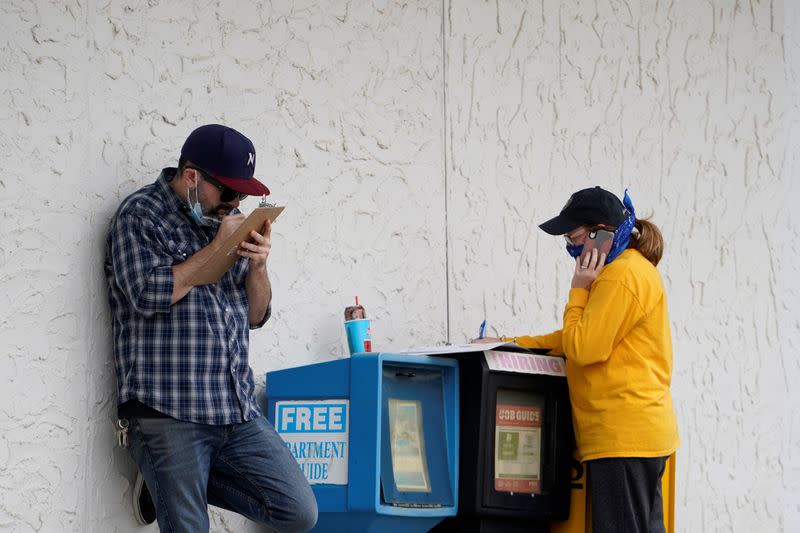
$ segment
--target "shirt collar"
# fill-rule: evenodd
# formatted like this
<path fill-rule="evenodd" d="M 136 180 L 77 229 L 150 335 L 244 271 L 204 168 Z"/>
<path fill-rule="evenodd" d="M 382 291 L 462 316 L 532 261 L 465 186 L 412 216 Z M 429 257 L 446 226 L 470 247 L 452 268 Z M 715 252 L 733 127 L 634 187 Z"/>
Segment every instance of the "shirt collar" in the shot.
<path fill-rule="evenodd" d="M 174 167 L 165 167 L 161 172 L 156 182 L 156 186 L 160 194 L 163 198 L 170 211 L 177 210 L 187 212 L 188 208 L 185 201 L 181 199 L 170 185 L 171 181 L 175 178 L 178 169 Z"/>

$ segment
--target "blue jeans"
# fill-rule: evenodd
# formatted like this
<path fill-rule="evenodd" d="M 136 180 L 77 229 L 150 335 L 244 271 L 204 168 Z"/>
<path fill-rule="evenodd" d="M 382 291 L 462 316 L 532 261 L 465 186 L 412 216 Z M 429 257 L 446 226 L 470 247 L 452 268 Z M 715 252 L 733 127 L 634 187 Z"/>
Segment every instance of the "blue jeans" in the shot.
<path fill-rule="evenodd" d="M 159 527 L 161 532 L 207 532 L 209 528 L 207 504 L 211 504 L 241 514 L 278 532 L 306 532 L 315 525 L 317 518 L 316 500 L 298 464 L 270 423 L 263 416 L 246 423 L 220 426 L 205 425 L 179 421 L 172 418 L 131 418 L 130 423 L 130 452 L 144 478 L 156 508 Z"/>

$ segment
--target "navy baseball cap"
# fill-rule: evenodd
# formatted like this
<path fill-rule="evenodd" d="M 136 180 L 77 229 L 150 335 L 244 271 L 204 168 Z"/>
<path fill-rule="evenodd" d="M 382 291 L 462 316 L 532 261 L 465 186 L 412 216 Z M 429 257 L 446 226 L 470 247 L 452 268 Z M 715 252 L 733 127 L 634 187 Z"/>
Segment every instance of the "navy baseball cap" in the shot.
<path fill-rule="evenodd" d="M 232 128 L 217 124 L 208 124 L 197 128 L 188 136 L 181 150 L 181 156 L 214 177 L 218 181 L 229 188 L 241 193 L 260 196 L 270 194 L 269 189 L 254 176 L 256 153 L 253 143 L 245 136 Z"/>
<path fill-rule="evenodd" d="M 616 227 L 622 224 L 628 216 L 628 211 L 618 197 L 611 193 L 598 186 L 577 191 L 573 194 L 562 209 L 559 215 L 539 225 L 542 230 L 551 235 L 562 235 L 570 232 L 583 225 L 597 225 L 601 224 Z"/>

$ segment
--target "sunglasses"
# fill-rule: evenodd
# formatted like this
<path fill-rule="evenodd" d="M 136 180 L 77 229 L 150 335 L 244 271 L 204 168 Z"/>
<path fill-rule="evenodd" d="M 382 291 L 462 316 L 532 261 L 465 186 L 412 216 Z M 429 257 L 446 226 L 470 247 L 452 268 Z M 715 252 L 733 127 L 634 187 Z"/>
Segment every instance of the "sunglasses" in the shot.
<path fill-rule="evenodd" d="M 579 245 L 582 239 L 590 230 L 585 229 L 581 229 L 580 231 L 569 234 L 565 234 L 564 237 L 567 244 L 571 246 L 575 246 Z"/>
<path fill-rule="evenodd" d="M 215 179 L 207 172 L 197 167 L 185 167 L 193 169 L 200 173 L 205 181 L 216 188 L 220 191 L 220 201 L 225 202 L 230 202 L 237 198 L 241 201 L 248 197 L 248 194 L 236 191 L 226 186 Z"/>
<path fill-rule="evenodd" d="M 572 246 L 576 246 L 580 245 L 586 235 L 593 239 L 597 231 L 601 229 L 613 232 L 617 229 L 616 228 L 600 224 L 596 226 L 589 227 L 588 229 L 584 228 L 579 231 L 572 234 L 565 234 L 564 237 L 568 245 Z"/>

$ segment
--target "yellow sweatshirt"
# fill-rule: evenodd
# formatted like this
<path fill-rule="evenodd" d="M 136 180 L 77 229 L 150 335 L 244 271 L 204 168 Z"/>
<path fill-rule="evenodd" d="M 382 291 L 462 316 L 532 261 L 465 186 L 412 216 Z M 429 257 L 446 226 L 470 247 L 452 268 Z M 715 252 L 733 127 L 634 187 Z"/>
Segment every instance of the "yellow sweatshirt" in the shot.
<path fill-rule="evenodd" d="M 571 289 L 564 313 L 562 330 L 545 335 L 513 338 L 521 346 L 533 348 L 551 348 L 550 355 L 566 355 L 567 377 L 579 457 L 581 461 L 612 457 L 657 457 L 669 455 L 678 448 L 679 436 L 670 391 L 672 368 L 672 347 L 665 292 L 661 278 L 655 267 L 636 250 L 627 249 L 611 263 L 603 268 L 589 290 Z"/>

